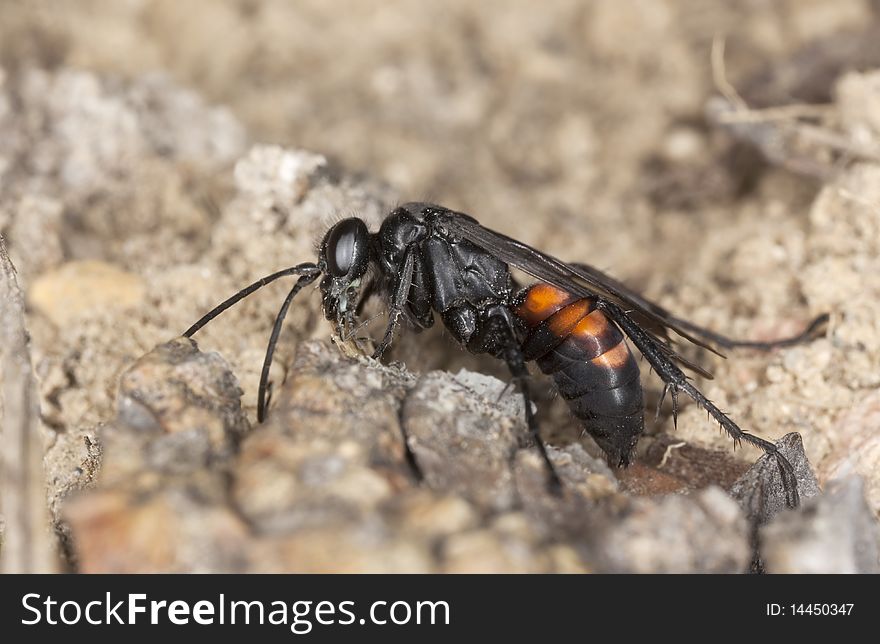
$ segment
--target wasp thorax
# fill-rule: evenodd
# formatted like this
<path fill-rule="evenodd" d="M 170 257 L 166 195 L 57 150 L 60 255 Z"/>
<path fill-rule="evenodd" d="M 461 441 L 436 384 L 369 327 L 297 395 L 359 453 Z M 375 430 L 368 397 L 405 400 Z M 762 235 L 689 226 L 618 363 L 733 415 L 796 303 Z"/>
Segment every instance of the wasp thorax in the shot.
<path fill-rule="evenodd" d="M 368 260 L 369 251 L 369 233 L 363 220 L 356 218 L 350 218 L 341 221 L 334 225 L 328 232 L 322 245 L 322 255 L 326 265 L 326 270 L 332 277 L 339 278 L 347 277 L 354 278 L 358 277 L 365 272 Z"/>

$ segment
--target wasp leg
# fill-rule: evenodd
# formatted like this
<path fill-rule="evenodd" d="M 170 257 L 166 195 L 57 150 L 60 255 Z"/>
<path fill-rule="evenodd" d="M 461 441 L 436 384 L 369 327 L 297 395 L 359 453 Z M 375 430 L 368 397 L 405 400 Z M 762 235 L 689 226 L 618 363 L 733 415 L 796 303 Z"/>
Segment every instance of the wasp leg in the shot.
<path fill-rule="evenodd" d="M 495 306 L 485 313 L 484 321 L 468 341 L 467 348 L 474 353 L 488 353 L 504 360 L 507 364 L 514 383 L 518 388 L 523 399 L 528 433 L 528 437 L 524 447 L 537 447 L 548 471 L 550 490 L 555 494 L 560 494 L 562 487 L 561 480 L 548 454 L 546 446 L 541 438 L 537 419 L 534 414 L 531 394 L 529 384 L 530 376 L 521 347 L 516 335 L 515 324 L 509 309 L 501 306 Z"/>
<path fill-rule="evenodd" d="M 393 293 L 388 313 L 388 321 L 385 333 L 381 342 L 374 352 L 372 357 L 379 360 L 392 342 L 394 333 L 399 323 L 399 319 L 406 305 L 412 285 L 417 249 L 414 244 L 407 249 L 400 277 Z"/>
<path fill-rule="evenodd" d="M 618 306 L 604 299 L 599 299 L 597 306 L 607 312 L 612 319 L 621 327 L 651 365 L 673 394 L 677 391 L 684 392 L 713 417 L 734 441 L 734 445 L 744 442 L 754 445 L 775 458 L 786 494 L 787 505 L 793 508 L 799 506 L 799 497 L 796 477 L 792 465 L 779 451 L 775 444 L 744 431 L 697 389 L 688 379 L 679 367 L 675 365 L 656 339 L 644 330 Z"/>
<path fill-rule="evenodd" d="M 677 430 L 678 396 L 678 390 L 671 384 L 664 382 L 664 387 L 662 391 L 656 407 L 654 421 L 654 427 L 658 425 L 661 410 L 666 397 L 667 393 L 671 393 L 672 409 L 672 414 L 674 429 Z"/>
<path fill-rule="evenodd" d="M 518 343 L 513 342 L 504 351 L 504 357 L 515 383 L 518 387 L 524 403 L 527 426 L 528 430 L 529 442 L 538 448 L 542 458 L 546 465 L 550 479 L 551 490 L 555 493 L 560 493 L 562 486 L 562 482 L 548 454 L 546 446 L 540 435 L 538 422 L 534 414 L 529 384 L 530 375 L 526 366 L 523 355 Z"/>
<path fill-rule="evenodd" d="M 362 314 L 365 306 L 370 298 L 375 294 L 378 285 L 376 279 L 371 278 L 360 291 L 359 298 L 355 310 L 355 316 L 359 318 Z"/>

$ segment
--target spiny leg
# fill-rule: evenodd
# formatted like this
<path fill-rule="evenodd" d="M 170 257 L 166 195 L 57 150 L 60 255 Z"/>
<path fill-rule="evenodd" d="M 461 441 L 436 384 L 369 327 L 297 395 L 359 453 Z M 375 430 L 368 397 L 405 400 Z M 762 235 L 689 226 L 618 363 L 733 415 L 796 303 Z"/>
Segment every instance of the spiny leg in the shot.
<path fill-rule="evenodd" d="M 714 418 L 733 440 L 735 445 L 744 442 L 754 445 L 775 458 L 779 469 L 789 506 L 795 507 L 799 506 L 799 496 L 797 488 L 797 480 L 792 466 L 773 443 L 744 431 L 706 397 L 690 382 L 682 371 L 670 358 L 657 341 L 646 332 L 618 306 L 601 298 L 597 303 L 621 327 L 672 392 L 682 391 L 688 395 Z"/>
<path fill-rule="evenodd" d="M 672 407 L 672 414 L 674 429 L 677 430 L 678 397 L 678 389 L 668 382 L 664 382 L 664 387 L 657 404 L 655 414 L 654 422 L 655 426 L 658 424 L 662 406 L 668 392 L 670 394 Z"/>
<path fill-rule="evenodd" d="M 316 280 L 321 272 L 314 272 L 310 274 L 302 275 L 297 281 L 286 297 L 276 317 L 269 340 L 261 373 L 258 395 L 257 418 L 261 424 L 264 420 L 268 404 L 269 380 L 269 373 L 276 345 L 283 323 L 293 299 L 302 288 Z"/>
<path fill-rule="evenodd" d="M 381 342 L 374 352 L 372 357 L 379 360 L 392 342 L 395 329 L 398 325 L 400 316 L 406 305 L 412 285 L 417 250 L 415 245 L 411 245 L 406 252 L 403 267 L 395 291 L 392 296 L 388 314 L 388 321 L 385 333 Z"/>
<path fill-rule="evenodd" d="M 251 284 L 233 295 L 215 307 L 201 318 L 183 333 L 183 337 L 191 337 L 198 331 L 215 318 L 240 301 L 264 286 L 282 277 L 293 275 L 317 275 L 321 272 L 314 263 L 303 263 L 277 272 L 264 277 Z"/>

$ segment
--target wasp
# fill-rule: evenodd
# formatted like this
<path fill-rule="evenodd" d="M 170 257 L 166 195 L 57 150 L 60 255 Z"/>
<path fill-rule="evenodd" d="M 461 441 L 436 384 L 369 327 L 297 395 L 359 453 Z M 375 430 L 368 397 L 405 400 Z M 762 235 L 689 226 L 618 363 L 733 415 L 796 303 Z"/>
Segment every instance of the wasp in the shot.
<path fill-rule="evenodd" d="M 438 315 L 452 336 L 470 352 L 504 360 L 523 399 L 528 433 L 524 444 L 537 446 L 547 466 L 552 484 L 557 490 L 561 484 L 549 458 L 533 411 L 528 365 L 533 360 L 552 380 L 556 389 L 613 466 L 628 466 L 644 426 L 644 404 L 639 365 L 629 345 L 630 341 L 665 383 L 658 407 L 671 395 L 673 422 L 677 422 L 677 396 L 683 392 L 708 412 L 737 444 L 744 442 L 756 446 L 776 459 L 789 506 L 798 506 L 797 483 L 792 466 L 773 443 L 741 429 L 691 382 L 682 369 L 712 378 L 706 370 L 682 357 L 673 348 L 673 335 L 706 349 L 746 347 L 765 350 L 808 341 L 829 318 L 821 314 L 798 336 L 767 342 L 737 341 L 677 317 L 590 265 L 564 262 L 510 237 L 480 225 L 472 216 L 436 205 L 416 202 L 401 205 L 388 214 L 377 232 L 370 232 L 364 220 L 354 217 L 341 220 L 330 228 L 320 244 L 317 261 L 295 265 L 264 277 L 219 304 L 183 333 L 188 338 L 230 307 L 271 282 L 287 276 L 298 276 L 276 316 L 268 343 L 258 391 L 258 421 L 263 422 L 267 414 L 270 367 L 282 324 L 297 293 L 320 278 L 323 315 L 335 324 L 340 335 L 356 327 L 365 300 L 377 294 L 387 302 L 387 327 L 372 356 L 379 360 L 391 344 L 401 321 L 418 330 L 430 328 Z M 510 271 L 514 267 L 538 281 L 520 287 Z"/>

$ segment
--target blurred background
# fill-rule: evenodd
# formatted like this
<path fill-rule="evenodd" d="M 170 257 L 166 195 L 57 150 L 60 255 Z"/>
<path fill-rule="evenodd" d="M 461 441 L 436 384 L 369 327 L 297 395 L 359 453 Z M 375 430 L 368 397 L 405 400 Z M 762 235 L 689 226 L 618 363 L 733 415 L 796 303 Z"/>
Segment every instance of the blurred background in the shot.
<path fill-rule="evenodd" d="M 809 345 L 769 356 L 745 352 L 726 362 L 702 356 L 718 378 L 698 384 L 745 427 L 771 439 L 798 430 L 821 482 L 852 467 L 865 476 L 872 511 L 879 509 L 880 301 L 880 152 L 880 3 L 876 0 L 575 0 L 523 1 L 115 0 L 1 0 L 0 16 L 0 223 L 27 299 L 27 321 L 47 443 L 50 506 L 60 535 L 70 535 L 61 515 L 64 499 L 93 482 L 101 466 L 100 427 L 117 413 L 120 375 L 142 356 L 186 328 L 218 300 L 264 274 L 314 258 L 315 242 L 334 218 L 358 214 L 375 223 L 396 201 L 429 200 L 470 213 L 485 224 L 567 260 L 593 263 L 695 322 L 735 336 L 765 339 L 799 331 L 815 314 L 832 312 L 829 336 Z M 694 406 L 684 407 L 675 439 L 662 435 L 672 422 L 651 427 L 665 465 L 671 440 L 689 441 L 699 452 L 667 481 L 643 449 L 647 469 L 614 473 L 634 495 L 731 483 L 758 454 L 748 450 L 731 457 L 730 444 Z M 251 419 L 266 338 L 284 289 L 274 284 L 200 333 L 199 344 L 229 360 Z M 403 337 L 392 355 L 416 371 L 465 367 L 502 374 L 493 363 L 453 350 L 439 328 L 415 341 Z M 329 336 L 313 297 L 293 309 L 279 347 L 272 378 L 280 385 L 291 366 L 298 340 Z M 548 387 L 538 393 L 550 442 L 595 449 Z M 100 535 L 91 542 L 97 569 L 114 569 L 103 560 Z M 151 464 L 107 465 L 107 473 L 150 470 Z M 649 405 L 658 399 L 660 385 L 645 377 Z"/>
<path fill-rule="evenodd" d="M 742 93 L 762 88 L 743 86 L 819 39 L 860 31 L 876 16 L 870 0 L 744 0 L 733 2 L 682 0 L 583 1 L 579 0 L 471 2 L 259 0 L 87 0 L 67 2 L 5 0 L 0 7 L 0 63 L 9 75 L 24 67 L 70 67 L 130 78 L 158 70 L 212 102 L 228 106 L 254 140 L 313 150 L 339 161 L 349 172 L 363 172 L 390 184 L 403 199 L 432 199 L 474 214 L 541 247 L 563 252 L 568 239 L 589 239 L 589 254 L 581 256 L 640 283 L 659 265 L 665 273 L 682 270 L 687 259 L 675 246 L 692 247 L 715 222 L 717 206 L 751 188 L 754 179 L 710 169 L 714 142 L 702 118 L 707 97 L 714 91 L 709 54 L 714 36 L 725 35 L 727 74 Z M 806 89 L 812 101 L 830 100 L 831 79 L 827 75 Z"/>

